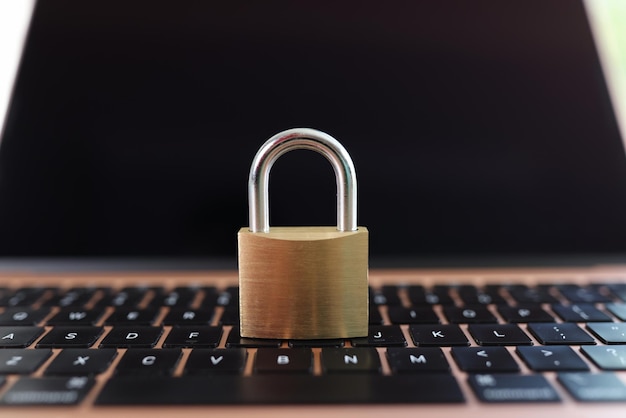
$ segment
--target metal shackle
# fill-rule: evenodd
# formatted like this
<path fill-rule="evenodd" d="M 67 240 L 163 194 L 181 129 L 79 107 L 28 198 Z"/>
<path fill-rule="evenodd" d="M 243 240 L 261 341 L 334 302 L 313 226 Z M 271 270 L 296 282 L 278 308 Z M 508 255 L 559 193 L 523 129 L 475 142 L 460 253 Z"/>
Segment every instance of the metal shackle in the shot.
<path fill-rule="evenodd" d="M 337 230 L 342 231 L 357 231 L 356 211 L 357 187 L 355 169 L 351 158 L 345 148 L 332 136 L 317 130 L 306 128 L 297 128 L 284 131 L 273 136 L 262 145 L 252 162 L 248 182 L 249 216 L 249 231 L 254 232 L 269 232 L 268 186 L 270 170 L 277 159 L 288 151 L 299 149 L 306 149 L 315 151 L 323 155 L 331 164 L 335 172 L 337 188 Z"/>

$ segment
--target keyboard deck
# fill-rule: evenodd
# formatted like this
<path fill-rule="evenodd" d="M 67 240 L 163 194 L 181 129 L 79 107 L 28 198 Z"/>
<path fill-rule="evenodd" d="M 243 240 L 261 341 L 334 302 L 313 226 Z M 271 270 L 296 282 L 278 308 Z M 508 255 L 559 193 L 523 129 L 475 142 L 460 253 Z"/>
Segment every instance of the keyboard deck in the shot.
<path fill-rule="evenodd" d="M 0 407 L 56 405 L 101 408 L 124 405 L 395 404 L 424 404 L 449 405 L 520 403 L 531 404 L 612 404 L 626 401 L 626 280 L 617 276 L 499 274 L 434 277 L 417 274 L 392 275 L 371 272 L 369 336 L 342 340 L 294 341 L 246 339 L 239 336 L 238 290 L 231 274 L 151 277 L 4 277 L 0 291 Z"/>

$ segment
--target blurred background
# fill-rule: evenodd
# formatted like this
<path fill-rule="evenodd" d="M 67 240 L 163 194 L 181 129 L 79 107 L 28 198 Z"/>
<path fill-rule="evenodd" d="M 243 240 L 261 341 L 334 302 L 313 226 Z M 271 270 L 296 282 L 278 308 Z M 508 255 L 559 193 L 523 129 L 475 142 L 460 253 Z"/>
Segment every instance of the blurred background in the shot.
<path fill-rule="evenodd" d="M 3 65 L 3 107 L 8 109 L 0 145 L 0 256 L 165 257 L 236 258 L 236 230 L 248 224 L 246 185 L 249 166 L 258 147 L 273 134 L 291 127 L 314 127 L 340 139 L 354 158 L 359 182 L 359 224 L 369 227 L 373 266 L 386 260 L 411 264 L 431 260 L 463 260 L 493 257 L 619 255 L 626 252 L 626 159 L 618 125 L 624 123 L 626 19 L 624 1 L 520 1 L 344 2 L 329 5 L 311 1 L 289 2 L 113 1 L 43 0 L 36 3 L 10 102 L 7 97 L 16 66 Z M 335 221 L 335 185 L 332 170 L 320 155 L 297 151 L 283 156 L 273 168 L 270 186 L 272 225 L 332 225 Z M 12 36 L 2 36 L 2 55 L 18 60 L 30 3 L 2 1 L 0 26 Z"/>

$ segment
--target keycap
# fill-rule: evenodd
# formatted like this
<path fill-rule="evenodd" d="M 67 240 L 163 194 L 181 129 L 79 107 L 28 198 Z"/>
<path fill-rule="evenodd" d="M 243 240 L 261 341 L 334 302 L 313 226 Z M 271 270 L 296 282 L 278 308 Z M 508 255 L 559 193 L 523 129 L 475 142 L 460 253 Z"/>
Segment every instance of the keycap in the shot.
<path fill-rule="evenodd" d="M 83 287 L 81 288 L 71 288 L 64 292 L 60 292 L 56 294 L 42 303 L 42 306 L 51 307 L 57 306 L 63 308 L 71 307 L 76 308 L 82 307 L 90 301 L 94 297 L 95 293 L 102 288 L 90 287 Z"/>
<path fill-rule="evenodd" d="M 55 327 L 38 342 L 36 346 L 38 348 L 56 348 L 73 347 L 77 348 L 82 347 L 86 348 L 92 346 L 103 332 L 103 327 L 64 327 Z"/>
<path fill-rule="evenodd" d="M 626 370 L 626 346 L 590 346 L 586 347 L 581 347 L 581 351 L 589 358 L 600 368 L 606 370 Z"/>
<path fill-rule="evenodd" d="M 534 347 L 526 347 L 522 346 L 516 348 L 517 353 L 528 366 L 531 369 L 537 371 L 585 371 L 590 369 L 587 365 L 570 347 L 566 346 Z"/>
<path fill-rule="evenodd" d="M 256 373 L 311 373 L 312 369 L 312 364 L 313 358 L 311 349 L 306 348 L 284 349 L 268 348 L 259 348 L 256 353 L 255 364 L 254 368 Z"/>
<path fill-rule="evenodd" d="M 52 355 L 52 350 L 45 349 L 41 350 L 23 349 L 5 349 L 0 351 L 0 374 L 29 374 L 34 372 Z"/>
<path fill-rule="evenodd" d="M 40 327 L 30 326 L 22 326 L 4 327 L 0 327 L 0 348 L 10 348 L 27 347 L 35 341 L 44 331 L 44 329 Z"/>
<path fill-rule="evenodd" d="M 304 404 L 341 403 L 345 404 L 412 403 L 463 403 L 464 398 L 459 386 L 454 377 L 448 374 L 430 374 L 427 380 L 421 375 L 408 375 L 386 376 L 374 374 L 362 374 L 356 378 L 352 375 L 330 375 L 318 376 L 294 374 L 278 375 L 269 375 L 247 376 L 226 375 L 213 378 L 190 376 L 170 378 L 115 377 L 106 383 L 95 402 L 99 405 L 152 405 L 271 404 Z"/>
<path fill-rule="evenodd" d="M 508 292 L 515 301 L 519 304 L 540 304 L 547 303 L 552 304 L 560 302 L 551 294 L 550 295 L 549 287 L 544 287 L 540 286 L 536 287 L 530 287 L 523 285 L 514 285 L 507 288 Z"/>
<path fill-rule="evenodd" d="M 379 373 L 381 368 L 380 358 L 377 351 L 373 348 L 323 348 L 321 353 L 322 367 L 326 373 Z"/>
<path fill-rule="evenodd" d="M 198 288 L 178 287 L 163 295 L 159 295 L 152 300 L 150 304 L 151 306 L 156 307 L 164 306 L 173 307 L 187 308 L 194 300 L 198 291 Z"/>
<path fill-rule="evenodd" d="M 556 344 L 568 345 L 589 344 L 595 344 L 595 340 L 581 329 L 575 323 L 530 323 L 528 326 L 528 330 L 539 340 L 541 344 L 547 345 Z"/>
<path fill-rule="evenodd" d="M 554 318 L 538 305 L 533 306 L 531 305 L 519 305 L 514 307 L 508 306 L 498 306 L 498 311 L 507 323 L 518 323 L 541 322 L 555 322 Z"/>
<path fill-rule="evenodd" d="M 465 305 L 486 305 L 490 304 L 503 305 L 507 304 L 506 300 L 502 297 L 496 289 L 492 288 L 480 289 L 474 286 L 468 285 L 465 285 L 457 287 L 457 293 Z"/>
<path fill-rule="evenodd" d="M 450 367 L 441 349 L 433 347 L 426 347 L 422 348 L 389 348 L 386 353 L 390 367 L 393 373 L 421 373 L 428 372 L 430 373 L 437 372 L 441 373 L 450 371 Z"/>
<path fill-rule="evenodd" d="M 114 372 L 119 375 L 138 375 L 161 376 L 167 376 L 172 375 L 177 365 L 182 353 L 181 349 L 128 349 L 121 359 Z"/>
<path fill-rule="evenodd" d="M 502 347 L 452 347 L 452 354 L 455 360 L 461 369 L 468 372 L 486 373 L 497 372 L 515 372 L 519 371 L 519 367 L 506 348 Z"/>
<path fill-rule="evenodd" d="M 104 312 L 102 309 L 86 310 L 67 308 L 61 310 L 51 318 L 46 321 L 46 325 L 93 325 L 97 323 Z"/>
<path fill-rule="evenodd" d="M 626 321 L 626 303 L 607 303 L 605 306 L 609 311 L 619 319 L 622 321 Z"/>
<path fill-rule="evenodd" d="M 521 375 L 499 374 L 473 374 L 468 377 L 468 381 L 472 389 L 476 395 L 481 401 L 490 403 L 531 402 L 556 402 L 560 401 L 559 395 L 546 379 L 540 375 Z"/>
<path fill-rule="evenodd" d="M 612 373 L 606 373 L 594 374 L 582 372 L 571 372 L 569 373 L 563 372 L 557 374 L 557 379 L 576 400 L 583 402 L 597 402 L 620 401 L 626 401 L 626 386 L 617 376 Z"/>
<path fill-rule="evenodd" d="M 531 339 L 515 324 L 471 324 L 466 327 L 478 345 L 531 345 L 532 343 Z"/>
<path fill-rule="evenodd" d="M 184 368 L 184 374 L 191 375 L 230 374 L 235 374 L 242 373 L 246 363 L 247 353 L 245 349 L 203 349 L 201 348 L 192 350 Z"/>
<path fill-rule="evenodd" d="M 626 283 L 610 283 L 612 284 L 607 284 L 606 287 L 611 293 L 612 294 L 622 301 L 626 301 Z"/>
<path fill-rule="evenodd" d="M 44 377 L 38 378 L 22 377 L 5 393 L 0 402 L 6 405 L 76 405 L 84 398 L 94 384 L 94 379 L 84 376 L 75 376 L 71 377 Z"/>
<path fill-rule="evenodd" d="M 41 322 L 50 312 L 50 308 L 40 308 L 36 309 L 21 307 L 16 307 L 12 308 L 8 308 L 0 314 L 0 325 L 7 326 L 22 325 L 24 326 L 35 325 Z"/>
<path fill-rule="evenodd" d="M 173 327 L 163 344 L 164 348 L 200 347 L 211 348 L 215 347 L 218 345 L 222 335 L 222 327 L 204 326 L 181 326 L 179 327 Z"/>
<path fill-rule="evenodd" d="M 383 322 L 383 318 L 378 309 L 375 305 L 371 305 L 369 311 L 369 325 L 382 325 L 384 321 Z"/>
<path fill-rule="evenodd" d="M 371 288 L 369 288 L 370 296 L 370 302 L 376 305 L 398 306 L 402 304 L 402 302 L 398 293 L 398 286 L 385 285 L 379 290 L 374 290 Z"/>
<path fill-rule="evenodd" d="M 35 304 L 48 290 L 55 291 L 55 289 L 49 288 L 33 288 L 28 287 L 24 288 L 18 289 L 13 292 L 9 292 L 0 298 L 0 306 L 11 307 L 26 307 Z"/>
<path fill-rule="evenodd" d="M 163 321 L 163 324 L 168 325 L 199 325 L 204 324 L 208 325 L 211 321 L 213 317 L 213 310 L 205 309 L 195 309 L 175 308 L 171 308 Z"/>
<path fill-rule="evenodd" d="M 137 327 L 115 327 L 106 335 L 100 344 L 100 347 L 105 348 L 115 348 L 119 347 L 136 348 L 150 348 L 156 345 L 157 342 L 163 331 L 162 327 L 147 327 L 139 326 Z"/>
<path fill-rule="evenodd" d="M 609 316 L 599 310 L 590 304 L 578 303 L 579 304 L 565 305 L 553 305 L 552 309 L 564 322 L 611 322 L 612 320 Z"/>
<path fill-rule="evenodd" d="M 445 325 L 411 325 L 409 331 L 415 345 L 422 346 L 465 346 L 469 345 L 469 342 L 465 335 L 458 325 L 443 324 Z"/>
<path fill-rule="evenodd" d="M 445 315 L 451 323 L 497 323 L 497 319 L 493 315 L 487 308 L 482 306 L 464 307 L 451 307 L 447 306 L 443 308 Z"/>
<path fill-rule="evenodd" d="M 137 325 L 141 326 L 142 325 L 148 326 L 153 324 L 159 312 L 159 310 L 155 308 L 140 309 L 128 308 L 117 308 L 105 321 L 105 325 L 120 325 L 124 326 Z"/>
<path fill-rule="evenodd" d="M 601 294 L 598 290 L 591 287 L 584 287 L 576 285 L 560 285 L 556 287 L 562 295 L 569 301 L 572 303 L 600 303 L 611 302 L 610 298 Z"/>
<path fill-rule="evenodd" d="M 97 302 L 97 307 L 106 306 L 135 309 L 145 298 L 149 291 L 158 292 L 158 289 L 147 287 L 126 287 L 118 291 L 110 293 Z"/>
<path fill-rule="evenodd" d="M 226 346 L 227 348 L 246 347 L 273 347 L 277 348 L 281 345 L 281 341 L 276 339 L 264 339 L 248 338 L 244 338 L 240 336 L 240 332 L 238 328 L 233 327 L 230 332 L 227 339 Z"/>
<path fill-rule="evenodd" d="M 593 323 L 587 324 L 586 328 L 590 331 L 604 343 L 607 344 L 626 344 L 626 323 L 612 323 Z"/>
<path fill-rule="evenodd" d="M 370 346 L 384 346 L 388 347 L 395 346 L 406 346 L 407 344 L 402 331 L 400 327 L 396 325 L 388 326 L 390 325 L 373 325 L 369 327 L 368 336 L 363 338 L 353 338 L 351 341 L 353 346 L 357 347 Z"/>
<path fill-rule="evenodd" d="M 440 323 L 440 319 L 431 307 L 417 307 L 409 308 L 398 306 L 392 306 L 388 308 L 388 315 L 392 324 L 436 324 Z"/>
<path fill-rule="evenodd" d="M 117 354 L 117 350 L 108 348 L 95 349 L 86 349 L 71 348 L 67 349 L 63 349 L 51 362 L 43 373 L 47 376 L 61 375 L 70 376 L 95 375 L 106 371 Z"/>
<path fill-rule="evenodd" d="M 454 305 L 454 301 L 449 294 L 449 288 L 446 286 L 436 286 L 429 290 L 427 290 L 422 286 L 417 285 L 415 286 L 408 286 L 407 292 L 412 305 L 418 306 L 421 305 L 433 305 L 437 304 L 446 305 Z"/>
<path fill-rule="evenodd" d="M 219 322 L 222 325 L 232 325 L 239 326 L 239 306 L 233 306 L 229 305 L 225 307 Z"/>

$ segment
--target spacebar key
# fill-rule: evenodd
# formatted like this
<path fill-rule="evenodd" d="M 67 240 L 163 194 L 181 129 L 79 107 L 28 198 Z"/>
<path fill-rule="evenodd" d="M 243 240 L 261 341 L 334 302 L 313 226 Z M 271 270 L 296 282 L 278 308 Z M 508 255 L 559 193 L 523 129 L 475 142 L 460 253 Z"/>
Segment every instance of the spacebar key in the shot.
<path fill-rule="evenodd" d="M 262 376 L 191 376 L 164 378 L 126 377 L 115 377 L 108 381 L 96 399 L 96 405 L 174 405 L 193 404 L 197 405 L 220 404 L 283 404 L 336 403 L 457 403 L 464 402 L 464 397 L 454 377 L 445 374 L 391 376 L 373 375 L 335 375 L 313 376 L 298 375 Z"/>

